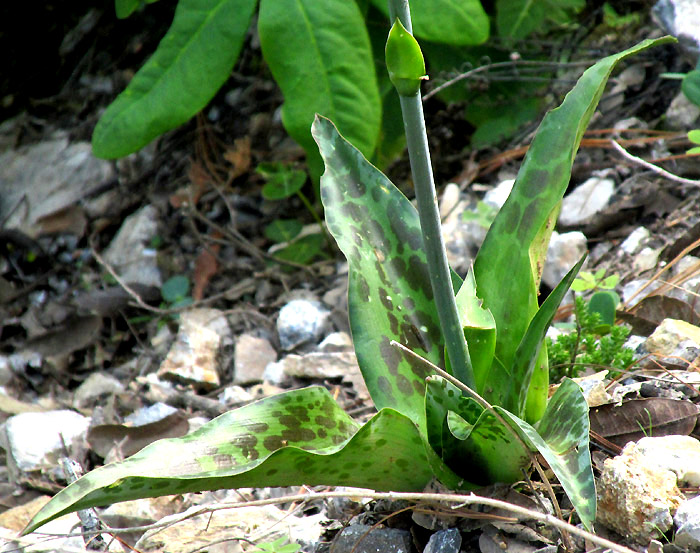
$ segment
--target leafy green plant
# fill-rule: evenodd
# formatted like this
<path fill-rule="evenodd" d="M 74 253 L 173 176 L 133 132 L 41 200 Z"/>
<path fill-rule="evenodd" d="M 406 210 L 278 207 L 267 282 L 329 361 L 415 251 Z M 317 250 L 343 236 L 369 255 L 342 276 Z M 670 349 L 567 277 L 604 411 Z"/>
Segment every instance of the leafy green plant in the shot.
<path fill-rule="evenodd" d="M 462 219 L 465 221 L 471 221 L 475 222 L 484 229 L 488 229 L 490 227 L 498 212 L 498 209 L 493 205 L 481 200 L 477 202 L 475 211 L 465 211 L 462 215 Z"/>
<path fill-rule="evenodd" d="M 161 295 L 167 307 L 172 308 L 177 308 L 184 307 L 191 304 L 193 300 L 190 295 L 190 281 L 185 275 L 175 275 L 164 282 L 161 288 Z"/>
<path fill-rule="evenodd" d="M 93 136 L 93 151 L 97 157 L 118 158 L 136 151 L 164 132 L 181 125 L 206 106 L 229 76 L 243 46 L 254 14 L 257 9 L 257 29 L 264 58 L 285 99 L 282 111 L 282 121 L 289 135 L 305 148 L 310 171 L 317 176 L 322 170 L 322 164 L 309 130 L 316 112 L 334 119 L 346 135 L 367 157 L 373 153 L 381 133 L 382 101 L 374 60 L 379 52 L 373 53 L 369 30 L 377 26 L 375 19 L 387 10 L 385 1 L 307 0 L 178 0 L 173 23 L 154 54 L 136 74 L 126 89 L 107 109 L 98 123 Z M 489 20 L 478 0 L 420 0 L 415 2 L 414 13 L 417 35 L 427 40 L 456 45 L 484 43 L 489 33 Z M 115 0 L 118 17 L 126 17 L 143 4 L 140 0 Z M 383 70 L 379 77 L 388 81 Z"/>
<path fill-rule="evenodd" d="M 630 333 L 630 329 L 622 325 L 601 324 L 601 313 L 592 310 L 590 304 L 578 295 L 575 299 L 575 312 L 576 326 L 573 332 L 561 334 L 553 341 L 548 338 L 548 348 L 550 376 L 555 382 L 564 377 L 576 378 L 586 367 L 611 368 L 610 376 L 615 377 L 634 363 L 634 351 L 624 345 Z"/>
<path fill-rule="evenodd" d="M 618 284 L 620 277 L 616 274 L 605 276 L 606 270 L 604 269 L 600 269 L 593 273 L 586 271 L 581 271 L 572 284 L 571 289 L 575 291 L 582 292 L 592 290 L 612 290 Z"/>
<path fill-rule="evenodd" d="M 568 182 L 575 152 L 608 78 L 618 61 L 669 38 L 644 43 L 602 60 L 587 71 L 561 105 L 546 116 L 530 148 L 512 192 L 490 229 L 472 270 L 464 280 L 448 269 L 442 243 L 419 93 L 400 97 L 419 210 L 324 118 L 318 116 L 311 128 L 326 166 L 320 185 L 327 225 L 349 261 L 349 314 L 357 358 L 378 413 L 361 426 L 339 407 L 325 388 L 314 386 L 269 397 L 222 415 L 186 437 L 158 441 L 122 462 L 99 467 L 60 492 L 34 516 L 25 533 L 66 512 L 141 497 L 245 486 L 285 486 L 295 484 L 338 484 L 385 490 L 421 490 L 434 476 L 451 489 L 470 490 L 495 481 L 519 481 L 535 450 L 540 452 L 554 471 L 587 528 L 595 518 L 595 490 L 588 446 L 588 410 L 580 388 L 567 379 L 547 403 L 548 381 L 544 336 L 557 307 L 581 265 L 583 258 L 538 308 L 537 289 L 549 235 Z M 392 5 L 408 33 L 412 30 L 407 5 L 399 1 Z M 401 68 L 391 67 L 393 74 L 402 75 Z"/>
<path fill-rule="evenodd" d="M 107 109 L 97 125 L 92 139 L 95 156 L 112 159 L 125 156 L 141 148 L 163 133 L 184 123 L 206 106 L 227 79 L 243 47 L 257 9 L 257 29 L 264 58 L 285 99 L 281 118 L 287 131 L 305 149 L 311 175 L 318 176 L 322 170 L 321 161 L 309 131 L 315 112 L 335 120 L 342 133 L 368 157 L 376 151 L 377 159 L 386 163 L 404 146 L 398 135 L 396 104 L 383 64 L 375 64 L 384 41 L 383 27 L 377 19 L 388 14 L 385 0 L 298 0 L 178 0 L 173 22 L 153 55 L 136 74 L 129 85 Z M 489 37 L 490 21 L 479 0 L 416 0 L 412 8 L 416 36 L 435 45 L 455 47 L 483 44 Z M 520 40 L 533 31 L 544 32 L 553 26 L 567 24 L 586 3 L 582 0 L 499 0 L 496 4 L 495 26 L 502 40 Z M 114 0 L 117 17 L 124 18 L 156 0 Z M 428 57 L 440 67 L 444 54 L 436 53 Z M 476 60 L 484 53 L 474 53 Z"/>
<path fill-rule="evenodd" d="M 300 236 L 303 226 L 300 221 L 294 219 L 274 220 L 264 230 L 265 236 L 277 243 L 286 245 L 281 249 L 275 251 L 274 255 L 281 259 L 302 264 L 310 263 L 314 259 L 324 255 L 323 248 L 324 236 L 322 232 Z M 317 222 L 320 228 L 324 228 L 321 219 L 311 203 L 302 190 L 307 178 L 306 172 L 292 168 L 280 163 L 261 163 L 255 170 L 267 180 L 262 189 L 262 195 L 266 200 L 277 201 L 296 195 L 302 202 L 312 216 Z"/>

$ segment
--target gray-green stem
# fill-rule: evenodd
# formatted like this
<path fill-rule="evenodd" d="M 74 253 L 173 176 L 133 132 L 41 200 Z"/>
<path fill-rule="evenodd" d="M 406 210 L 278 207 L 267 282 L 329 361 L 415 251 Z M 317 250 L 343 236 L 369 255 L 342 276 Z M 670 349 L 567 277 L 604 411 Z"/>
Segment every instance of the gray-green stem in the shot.
<path fill-rule="evenodd" d="M 454 376 L 470 388 L 476 391 L 472 367 L 463 331 L 459 319 L 450 272 L 441 231 L 441 227 L 424 119 L 420 91 L 413 96 L 408 97 L 400 96 L 400 100 L 415 191 L 430 279 L 441 327 L 445 340 L 447 353 Z M 406 29 L 412 33 L 412 28 L 408 0 L 389 0 L 389 10 L 392 23 L 398 17 Z"/>

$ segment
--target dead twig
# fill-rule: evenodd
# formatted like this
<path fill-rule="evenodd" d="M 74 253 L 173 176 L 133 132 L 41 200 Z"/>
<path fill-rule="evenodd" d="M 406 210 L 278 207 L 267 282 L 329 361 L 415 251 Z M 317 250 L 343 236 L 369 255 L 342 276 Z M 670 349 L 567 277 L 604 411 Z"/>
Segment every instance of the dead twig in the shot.
<path fill-rule="evenodd" d="M 675 182 L 682 184 L 694 186 L 700 186 L 700 180 L 687 179 L 676 175 L 641 158 L 633 155 L 626 150 L 615 140 L 611 138 L 611 142 L 614 148 L 625 158 L 632 162 L 648 169 L 657 174 Z"/>
<path fill-rule="evenodd" d="M 374 492 L 358 489 L 351 492 L 345 491 L 313 492 L 266 499 L 234 503 L 217 503 L 190 509 L 180 517 L 172 518 L 166 522 L 158 522 L 150 525 L 128 528 L 110 528 L 109 533 L 120 533 L 149 530 L 167 527 L 193 517 L 224 509 L 273 505 L 292 502 L 306 502 L 314 500 L 336 498 L 364 498 L 372 500 L 388 500 L 392 501 L 403 500 L 423 504 L 455 503 L 454 510 L 469 505 L 480 505 L 500 509 L 536 520 L 585 539 L 601 547 L 609 549 L 617 553 L 636 553 L 630 549 L 570 524 L 551 515 L 529 509 L 500 500 L 479 496 L 473 493 L 467 494 L 452 494 L 409 492 Z M 54 534 L 42 534 L 46 536 L 54 536 Z M 62 534 L 57 536 L 63 537 L 66 535 Z"/>

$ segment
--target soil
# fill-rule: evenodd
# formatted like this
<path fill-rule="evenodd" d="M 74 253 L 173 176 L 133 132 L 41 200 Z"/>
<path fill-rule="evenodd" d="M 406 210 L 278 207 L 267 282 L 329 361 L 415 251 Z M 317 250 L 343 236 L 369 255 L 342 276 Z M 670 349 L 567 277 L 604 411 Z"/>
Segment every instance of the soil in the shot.
<path fill-rule="evenodd" d="M 346 276 L 341 253 L 331 246 L 307 266 L 270 261 L 270 241 L 261 230 L 278 218 L 297 218 L 309 225 L 315 220 L 298 198 L 271 203 L 262 199 L 263 177 L 254 170 L 260 163 L 277 161 L 304 169 L 303 151 L 287 137 L 280 120 L 281 95 L 264 64 L 255 36 L 251 34 L 231 77 L 207 108 L 186 124 L 164 135 L 142 153 L 115 163 L 117 177 L 86 200 L 117 191 L 101 213 L 90 216 L 77 234 L 68 223 L 34 239 L 0 227 L 2 278 L 13 292 L 0 298 L 0 351 L 4 356 L 25 349 L 37 332 L 26 322 L 32 317 L 47 333 L 82 312 L 73 300 L 78 293 L 115 285 L 95 255 L 107 248 L 126 217 L 145 205 L 155 206 L 158 219 L 158 260 L 164 278 L 185 274 L 196 287 L 194 303 L 240 313 L 234 333 L 261 328 L 272 337 L 279 308 L 298 292 L 319 298 L 341 286 Z M 68 7 L 55 3 L 5 2 L 0 9 L 0 21 L 12 23 L 0 32 L 0 121 L 4 148 L 16 148 L 45 140 L 60 130 L 73 142 L 88 141 L 99 116 L 154 49 L 172 17 L 174 2 L 158 2 L 123 22 L 114 18 L 112 1 L 76 1 Z M 651 231 L 650 245 L 661 249 L 660 262 L 669 262 L 700 237 L 698 212 L 699 189 L 664 178 L 620 157 L 601 137 L 622 120 L 637 117 L 639 127 L 662 130 L 667 109 L 679 89 L 678 81 L 662 79 L 659 73 L 690 70 L 673 46 L 650 50 L 633 61 L 644 67 L 644 80 L 605 95 L 588 134 L 573 168 L 572 188 L 598 170 L 607 169 L 620 186 L 613 207 L 582 229 L 592 249 L 603 243 L 588 269 L 604 268 L 621 276 L 621 285 L 641 276 L 628 257 L 620 256 L 616 247 L 640 225 Z M 14 376 L 5 388 L 13 397 L 29 403 L 49 398 L 54 405 L 70 405 L 73 392 L 93 371 L 104 370 L 127 382 L 157 370 L 163 357 L 153 351 L 153 338 L 164 325 L 177 330 L 177 318 L 157 310 L 168 308 L 157 290 L 142 290 L 143 300 L 156 310 L 145 310 L 127 293 L 100 311 L 98 328 L 82 346 Z M 514 176 L 537 123 L 526 124 L 514 137 L 495 146 L 474 150 L 467 145 L 474 128 L 463 119 L 464 104 L 446 105 L 434 97 L 425 106 L 437 183 L 455 182 L 477 197 L 505 177 Z M 624 49 L 655 31 L 650 22 L 630 34 L 597 35 L 600 11 L 590 8 L 580 33 L 556 44 L 521 44 L 521 52 L 534 47 L 550 50 L 553 61 L 563 51 L 572 59 L 591 59 Z M 633 154 L 646 158 L 663 158 L 663 168 L 689 180 L 700 177 L 700 165 L 682 156 L 689 145 L 680 130 L 635 148 Z M 25 502 L 41 492 L 58 490 L 58 483 L 40 479 L 15 486 L 0 483 L 0 511 Z M 405 155 L 386 168 L 389 176 L 410 196 L 409 168 Z M 150 400 L 133 386 L 131 398 L 120 398 L 114 412 L 127 414 Z M 552 108 L 570 85 L 570 78 L 541 92 Z M 348 329 L 342 309 L 333 320 L 338 329 Z M 93 453 L 87 460 L 87 470 L 103 461 Z M 313 184 L 306 183 L 307 197 L 314 198 Z M 200 395 L 215 399 L 220 389 Z M 184 410 L 194 414 L 202 407 L 190 406 Z M 650 131 L 635 136 L 654 137 Z M 0 422 L 11 414 L 0 412 Z"/>

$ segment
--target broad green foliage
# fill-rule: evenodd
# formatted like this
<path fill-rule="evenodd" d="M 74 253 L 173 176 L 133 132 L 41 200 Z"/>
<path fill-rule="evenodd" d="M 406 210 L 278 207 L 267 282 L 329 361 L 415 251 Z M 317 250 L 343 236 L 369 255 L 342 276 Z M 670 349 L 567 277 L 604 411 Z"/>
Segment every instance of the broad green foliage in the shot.
<path fill-rule="evenodd" d="M 316 112 L 337 119 L 339 125 L 355 142 L 360 150 L 369 155 L 374 151 L 381 121 L 379 94 L 369 40 L 362 16 L 355 2 L 334 0 L 321 2 L 314 0 L 260 0 L 258 27 L 263 54 L 285 98 L 281 117 L 288 133 L 305 148 L 312 175 L 320 174 L 322 167 L 316 147 L 309 133 L 309 128 Z"/>
<path fill-rule="evenodd" d="M 411 0 L 411 11 L 413 26 L 413 34 L 417 37 L 427 41 L 457 45 L 472 45 L 484 43 L 489 38 L 489 20 L 479 0 Z M 387 0 L 371 0 L 374 6 L 384 14 L 388 16 Z"/>
<path fill-rule="evenodd" d="M 585 0 L 497 0 L 497 24 L 499 35 L 505 38 L 522 39 L 534 31 L 544 32 L 551 24 L 558 25 L 563 25 L 571 22 L 573 16 L 585 7 Z"/>
<path fill-rule="evenodd" d="M 257 0 L 179 0 L 172 25 L 155 53 L 134 77 L 127 88 L 107 109 L 97 124 L 93 136 L 93 151 L 96 156 L 109 159 L 123 157 L 141 148 L 164 132 L 184 123 L 208 103 L 227 78 L 240 51 Z"/>
<path fill-rule="evenodd" d="M 284 95 L 283 122 L 288 133 L 305 148 L 311 173 L 317 177 L 323 168 L 309 131 L 315 112 L 332 118 L 347 137 L 367 156 L 373 153 L 379 140 L 382 122 L 382 106 L 373 59 L 382 57 L 379 51 L 373 51 L 368 38 L 367 25 L 378 23 L 364 20 L 357 3 L 351 0 L 260 0 L 257 26 L 264 58 Z M 258 0 L 179 0 L 174 21 L 152 57 L 138 72 L 125 91 L 110 105 L 97 125 L 93 138 L 93 149 L 96 156 L 111 159 L 125 156 L 141 148 L 166 131 L 181 125 L 205 107 L 229 76 L 246 37 Z M 452 44 L 478 44 L 488 39 L 489 21 L 478 0 L 424 0 L 415 2 L 416 35 L 425 39 Z M 126 17 L 140 7 L 144 0 L 114 0 L 119 17 Z M 376 0 L 377 7 L 386 14 L 386 1 Z M 379 154 L 393 157 L 394 149 Z"/>
<path fill-rule="evenodd" d="M 579 386 L 567 379 L 547 404 L 546 350 L 541 344 L 554 312 L 580 266 L 576 264 L 539 309 L 536 294 L 547 242 L 581 137 L 616 61 L 665 40 L 649 41 L 599 62 L 585 73 L 559 109 L 546 116 L 527 155 L 511 195 L 491 227 L 473 269 L 463 282 L 454 272 L 444 286 L 456 296 L 457 312 L 477 374 L 477 391 L 491 400 L 492 408 L 463 385 L 434 375 L 430 363 L 462 375 L 445 363 L 445 341 L 439 325 L 417 211 L 401 192 L 324 118 L 318 116 L 312 130 L 327 169 L 320 182 L 328 227 L 349 261 L 349 318 L 360 368 L 379 412 L 362 428 L 338 407 L 324 388 L 314 387 L 283 393 L 225 414 L 187 437 L 158 441 L 125 461 L 94 470 L 59 493 L 29 522 L 25 534 L 66 512 L 135 498 L 232 487 L 337 484 L 388 490 L 420 490 L 434 476 L 451 488 L 466 490 L 496 480 L 512 482 L 528 467 L 531 452 L 540 451 L 555 472 L 583 522 L 589 529 L 595 515 L 595 489 L 588 445 L 587 406 Z M 424 360 L 395 347 L 394 341 L 404 345 Z"/>

